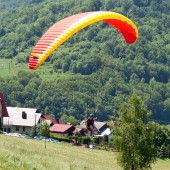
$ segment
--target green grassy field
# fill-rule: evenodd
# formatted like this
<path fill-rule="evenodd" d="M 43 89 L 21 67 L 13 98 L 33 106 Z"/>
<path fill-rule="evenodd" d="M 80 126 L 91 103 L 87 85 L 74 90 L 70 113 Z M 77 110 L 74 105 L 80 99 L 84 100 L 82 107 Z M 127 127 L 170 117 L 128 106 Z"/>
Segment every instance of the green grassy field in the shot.
<path fill-rule="evenodd" d="M 20 71 L 25 70 L 30 71 L 28 68 L 28 64 L 24 63 L 19 63 L 17 64 L 15 59 L 4 59 L 0 58 L 0 76 L 2 77 L 6 77 L 13 76 L 17 75 L 18 71 Z"/>
<path fill-rule="evenodd" d="M 28 63 L 17 63 L 15 59 L 6 59 L 0 58 L 0 77 L 4 77 L 16 76 L 20 70 L 21 71 L 35 72 L 40 75 L 40 77 L 44 79 L 48 79 L 52 80 L 58 78 L 65 78 L 71 76 L 72 76 L 72 74 L 60 73 L 52 72 L 52 73 L 49 71 L 53 70 L 51 64 L 46 62 L 39 67 L 36 71 L 34 70 L 29 70 L 28 65 Z"/>
<path fill-rule="evenodd" d="M 58 170 L 122 170 L 116 163 L 116 153 L 107 151 L 96 150 L 84 148 L 73 146 L 71 144 L 63 143 L 47 143 L 47 148 L 45 149 L 44 141 L 38 141 L 30 139 L 25 139 L 3 135 L 1 133 L 0 138 L 0 170 Z M 170 160 L 158 160 L 158 162 L 153 165 L 153 170 L 169 170 L 170 166 Z"/>

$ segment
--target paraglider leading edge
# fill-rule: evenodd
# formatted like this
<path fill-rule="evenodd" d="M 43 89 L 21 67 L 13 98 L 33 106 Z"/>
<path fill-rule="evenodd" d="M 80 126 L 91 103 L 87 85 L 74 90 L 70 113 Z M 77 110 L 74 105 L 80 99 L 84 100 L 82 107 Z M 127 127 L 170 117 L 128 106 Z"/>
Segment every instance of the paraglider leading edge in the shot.
<path fill-rule="evenodd" d="M 68 39 L 72 36 L 77 32 L 86 27 L 96 22 L 101 21 L 105 22 L 114 27 L 121 33 L 127 43 L 131 44 L 135 43 L 138 38 L 138 30 L 136 26 L 131 20 L 124 16 L 118 13 L 105 11 L 94 11 L 92 12 L 87 12 L 74 15 L 71 16 L 61 20 L 57 22 L 46 31 L 45 33 L 39 40 L 33 49 L 29 58 L 29 69 L 31 69 L 36 70 L 53 52 L 55 50 Z"/>

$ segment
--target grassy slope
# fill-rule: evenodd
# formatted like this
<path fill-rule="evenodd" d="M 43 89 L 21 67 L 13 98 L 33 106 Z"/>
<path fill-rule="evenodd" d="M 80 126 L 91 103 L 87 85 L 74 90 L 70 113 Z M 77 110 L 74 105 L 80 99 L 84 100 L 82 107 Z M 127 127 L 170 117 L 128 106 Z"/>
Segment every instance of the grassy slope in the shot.
<path fill-rule="evenodd" d="M 0 169 L 7 170 L 9 169 L 14 170 L 31 169 L 44 170 L 48 169 L 55 170 L 87 170 L 85 169 L 92 170 L 120 170 L 121 168 L 116 164 L 116 160 L 115 158 L 116 154 L 112 152 L 96 150 L 92 150 L 78 147 L 70 146 L 70 144 L 56 143 L 47 143 L 47 149 L 44 148 L 44 141 L 37 141 L 29 139 L 24 139 L 2 135 L 0 135 Z M 153 167 L 153 170 L 169 170 L 170 161 L 159 160 Z"/>
<path fill-rule="evenodd" d="M 28 65 L 28 63 L 22 63 L 16 64 L 16 63 L 15 59 L 4 59 L 0 58 L 0 77 L 6 78 L 7 77 L 13 76 L 17 76 L 18 71 L 22 71 L 23 70 L 31 72 L 35 71 L 33 70 L 29 70 Z M 51 75 L 50 70 L 52 70 L 52 65 L 49 65 L 51 64 L 46 62 L 45 64 L 44 64 L 37 70 L 35 72 L 40 75 L 41 78 L 48 79 L 52 79 L 52 80 L 56 78 L 62 78 L 70 76 L 72 76 L 72 74 L 60 73 L 53 72 Z"/>

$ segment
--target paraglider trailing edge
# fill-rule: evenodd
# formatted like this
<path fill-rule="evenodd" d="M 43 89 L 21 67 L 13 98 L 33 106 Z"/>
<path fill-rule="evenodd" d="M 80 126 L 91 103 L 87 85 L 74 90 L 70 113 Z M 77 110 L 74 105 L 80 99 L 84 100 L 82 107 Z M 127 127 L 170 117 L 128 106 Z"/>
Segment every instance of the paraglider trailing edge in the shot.
<path fill-rule="evenodd" d="M 36 70 L 56 49 L 68 39 L 76 33 L 82 29 L 96 22 L 101 21 L 105 22 L 119 30 L 122 35 L 127 43 L 131 44 L 135 43 L 138 38 L 138 30 L 136 26 L 131 20 L 124 16 L 120 14 L 115 12 L 103 11 L 94 11 L 92 12 L 87 12 L 73 15 L 63 19 L 57 22 L 46 31 L 45 33 L 39 40 L 33 49 L 29 58 L 29 69 L 31 69 Z"/>

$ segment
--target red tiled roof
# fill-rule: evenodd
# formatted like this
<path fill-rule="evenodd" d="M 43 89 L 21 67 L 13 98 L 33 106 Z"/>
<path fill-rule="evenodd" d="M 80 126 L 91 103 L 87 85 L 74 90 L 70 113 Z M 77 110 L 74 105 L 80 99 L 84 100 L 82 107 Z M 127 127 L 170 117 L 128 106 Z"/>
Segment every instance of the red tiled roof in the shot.
<path fill-rule="evenodd" d="M 42 115 L 42 118 L 46 120 L 52 120 L 50 121 L 54 124 L 65 124 L 62 120 L 58 118 L 56 120 L 54 117 L 54 119 L 49 116 L 51 115 L 49 115 L 45 114 L 47 115 Z"/>
<path fill-rule="evenodd" d="M 0 100 L 2 107 L 2 117 L 9 117 L 8 114 L 5 102 L 4 97 L 2 92 L 0 92 Z"/>
<path fill-rule="evenodd" d="M 51 133 L 52 132 L 59 133 L 63 133 L 67 131 L 74 126 L 70 125 L 62 124 L 55 124 L 51 127 L 50 128 Z"/>
<path fill-rule="evenodd" d="M 52 118 L 48 115 L 42 115 L 45 120 L 52 120 Z"/>
<path fill-rule="evenodd" d="M 56 120 L 55 119 L 51 119 L 51 120 L 53 124 L 57 124 Z"/>

